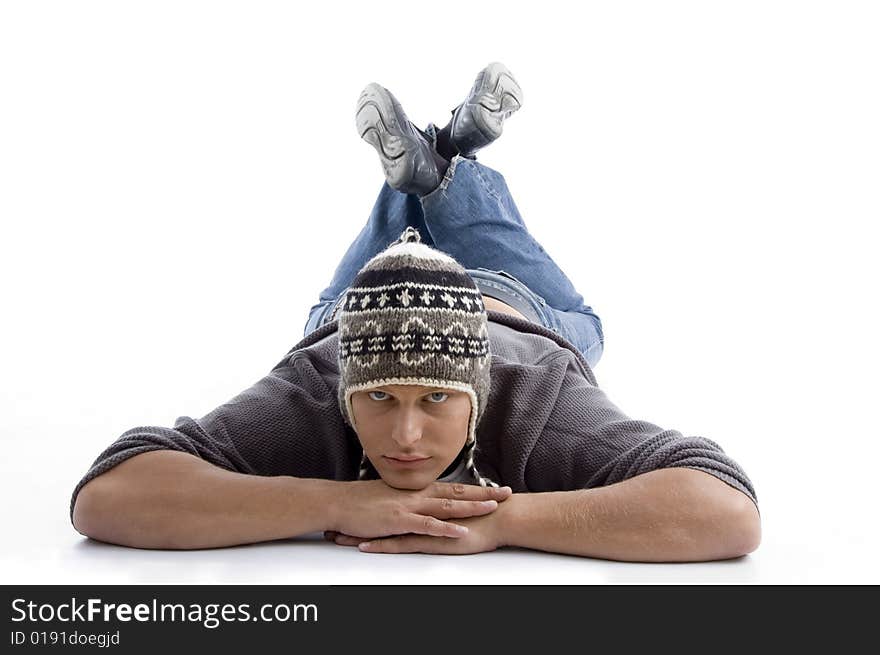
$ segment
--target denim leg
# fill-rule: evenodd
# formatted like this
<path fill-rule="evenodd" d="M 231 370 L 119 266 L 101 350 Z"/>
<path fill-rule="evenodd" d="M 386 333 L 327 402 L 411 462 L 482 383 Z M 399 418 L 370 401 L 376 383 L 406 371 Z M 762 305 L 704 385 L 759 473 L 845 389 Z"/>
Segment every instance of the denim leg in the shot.
<path fill-rule="evenodd" d="M 390 187 L 387 183 L 383 184 L 367 222 L 339 262 L 329 286 L 320 293 L 318 302 L 311 307 L 304 331 L 304 336 L 329 321 L 335 307 L 362 267 L 374 256 L 385 249 L 398 238 L 408 225 L 418 229 L 425 245 L 433 246 L 424 221 L 423 211 L 417 196 L 401 193 Z"/>
<path fill-rule="evenodd" d="M 439 188 L 420 199 L 424 212 L 424 220 L 435 247 L 448 253 L 468 269 L 490 269 L 513 277 L 533 292 L 547 309 L 545 313 L 546 326 L 562 334 L 597 361 L 604 338 L 600 319 L 577 291 L 572 282 L 528 231 L 502 175 L 496 171 L 470 159 L 455 156 Z"/>
<path fill-rule="evenodd" d="M 424 243 L 451 255 L 468 270 L 479 284 L 493 279 L 496 291 L 501 291 L 507 277 L 513 283 L 506 292 L 496 293 L 481 286 L 481 290 L 517 307 L 516 298 L 532 304 L 541 324 L 564 336 L 581 351 L 592 367 L 597 363 L 602 353 L 604 340 L 601 321 L 576 290 L 570 280 L 527 230 L 501 174 L 470 159 L 455 156 L 439 188 L 422 198 L 401 193 L 383 184 L 368 221 L 341 260 L 330 284 L 320 295 L 319 302 L 311 307 L 305 330 L 306 335 L 332 319 L 333 311 L 357 273 L 370 259 L 396 240 L 407 226 L 417 227 Z M 523 312 L 530 315 L 526 307 L 521 307 Z M 499 273 L 494 277 L 485 271 Z"/>
<path fill-rule="evenodd" d="M 584 308 L 584 298 L 579 294 L 570 280 L 528 231 L 501 174 L 475 161 L 457 156 L 453 160 L 442 183 L 436 190 L 420 199 L 428 231 L 437 248 L 450 254 L 466 268 L 486 267 L 495 270 L 502 269 L 512 274 L 545 300 L 551 306 L 561 311 L 580 310 Z"/>

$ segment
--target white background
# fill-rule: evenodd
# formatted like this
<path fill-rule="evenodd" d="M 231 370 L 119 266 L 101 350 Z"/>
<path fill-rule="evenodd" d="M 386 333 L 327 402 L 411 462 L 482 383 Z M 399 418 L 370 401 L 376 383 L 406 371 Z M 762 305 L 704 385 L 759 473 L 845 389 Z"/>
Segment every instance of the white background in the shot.
<path fill-rule="evenodd" d="M 0 571 L 3 583 L 190 582 L 349 583 L 353 582 L 878 583 L 877 470 L 877 239 L 880 167 L 880 20 L 870 2 L 464 2 L 414 3 L 152 2 L 5 2 L 0 7 L 0 271 L 2 275 L 2 537 Z M 595 371 L 600 385 L 628 415 L 715 440 L 744 467 L 755 485 L 763 514 L 763 543 L 741 560 L 707 564 L 659 565 L 621 563 L 527 551 L 501 551 L 465 557 L 374 555 L 309 539 L 199 552 L 145 551 L 90 542 L 74 530 L 67 515 L 71 491 L 99 453 L 126 429 L 139 425 L 172 425 L 177 415 L 201 416 L 258 380 L 301 338 L 308 311 L 366 218 L 383 178 L 376 154 L 356 133 L 353 108 L 362 86 L 374 80 L 393 90 L 415 123 L 444 123 L 483 65 L 504 61 L 525 89 L 525 104 L 479 161 L 503 173 L 528 226 L 603 319 L 607 348 Z"/>

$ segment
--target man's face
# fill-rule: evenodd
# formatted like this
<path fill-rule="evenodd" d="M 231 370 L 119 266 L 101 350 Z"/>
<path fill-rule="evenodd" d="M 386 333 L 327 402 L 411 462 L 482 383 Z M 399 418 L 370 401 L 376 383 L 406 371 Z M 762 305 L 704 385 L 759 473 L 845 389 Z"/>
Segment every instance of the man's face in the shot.
<path fill-rule="evenodd" d="M 390 486 L 401 489 L 423 489 L 436 480 L 460 453 L 467 438 L 471 406 L 468 394 L 462 391 L 415 385 L 384 385 L 354 393 L 350 396 L 355 430 L 367 456 L 383 480 Z M 415 457 L 423 458 L 407 463 L 398 459 Z"/>

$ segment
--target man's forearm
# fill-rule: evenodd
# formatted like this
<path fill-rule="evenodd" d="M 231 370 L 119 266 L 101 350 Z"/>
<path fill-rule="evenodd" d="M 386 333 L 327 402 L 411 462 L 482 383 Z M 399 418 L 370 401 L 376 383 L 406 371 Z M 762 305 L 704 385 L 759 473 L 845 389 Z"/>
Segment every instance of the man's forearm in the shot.
<path fill-rule="evenodd" d="M 738 557 L 754 550 L 760 541 L 760 522 L 756 507 L 745 495 L 711 475 L 695 469 L 673 468 L 654 471 L 609 486 L 573 491 L 513 494 L 495 513 L 500 544 L 547 551 L 615 560 L 648 562 L 703 561 Z"/>
<path fill-rule="evenodd" d="M 78 495 L 74 511 L 74 524 L 78 531 L 100 541 L 141 548 L 180 549 L 212 548 L 280 539 L 332 528 L 332 500 L 338 483 L 328 480 L 255 476 L 226 471 L 188 454 L 167 449 L 140 454 L 125 461 L 85 485 Z"/>

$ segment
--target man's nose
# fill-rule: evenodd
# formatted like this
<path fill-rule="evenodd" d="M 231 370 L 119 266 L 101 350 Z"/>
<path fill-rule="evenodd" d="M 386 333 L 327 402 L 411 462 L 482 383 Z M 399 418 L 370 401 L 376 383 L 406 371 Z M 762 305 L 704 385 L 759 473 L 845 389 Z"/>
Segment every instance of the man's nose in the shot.
<path fill-rule="evenodd" d="M 422 431 L 422 423 L 417 411 L 405 409 L 402 409 L 394 425 L 392 437 L 399 444 L 403 446 L 408 446 L 417 442 L 421 439 Z"/>

